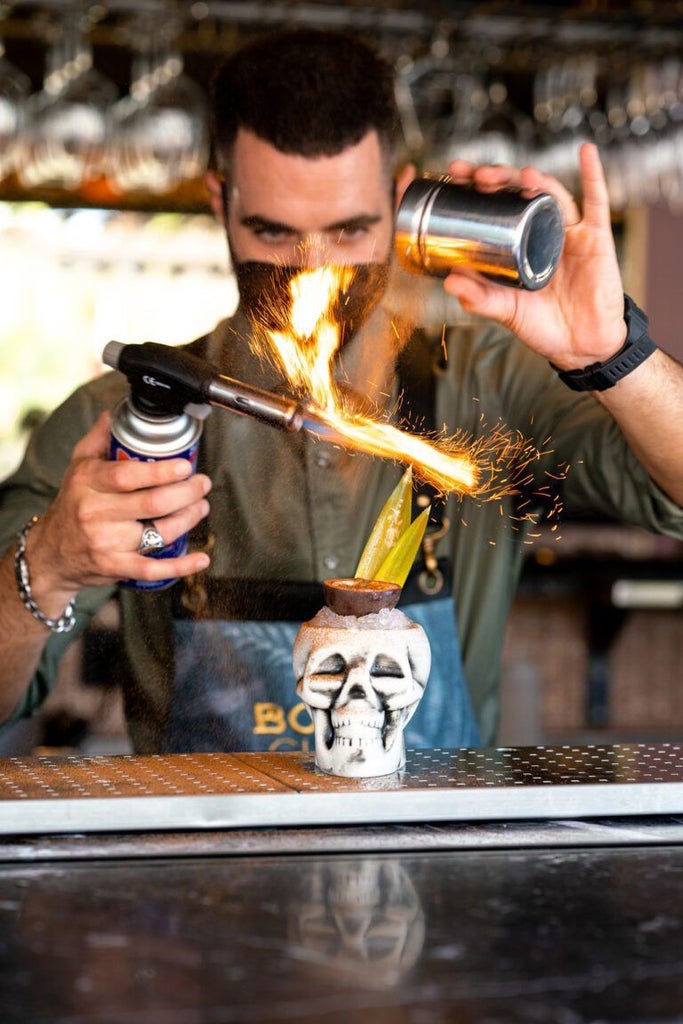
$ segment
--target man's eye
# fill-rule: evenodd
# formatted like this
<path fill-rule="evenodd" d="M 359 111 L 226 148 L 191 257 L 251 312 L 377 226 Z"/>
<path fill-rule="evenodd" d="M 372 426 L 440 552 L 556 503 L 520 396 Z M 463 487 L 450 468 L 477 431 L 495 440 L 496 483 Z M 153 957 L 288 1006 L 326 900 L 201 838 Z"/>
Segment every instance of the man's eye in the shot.
<path fill-rule="evenodd" d="M 283 230 L 274 229 L 265 227 L 255 228 L 253 233 L 261 240 L 270 243 L 279 243 L 289 239 L 289 233 Z"/>
<path fill-rule="evenodd" d="M 364 226 L 354 226 L 340 230 L 337 236 L 337 243 L 340 244 L 354 242 L 366 236 L 368 232 L 368 228 Z"/>

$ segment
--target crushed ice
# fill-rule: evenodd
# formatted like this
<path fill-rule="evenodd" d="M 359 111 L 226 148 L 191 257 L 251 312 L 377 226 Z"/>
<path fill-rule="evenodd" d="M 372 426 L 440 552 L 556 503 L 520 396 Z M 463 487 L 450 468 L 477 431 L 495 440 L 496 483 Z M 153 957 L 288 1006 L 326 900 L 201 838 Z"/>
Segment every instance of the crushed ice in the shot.
<path fill-rule="evenodd" d="M 325 605 L 317 613 L 311 621 L 312 625 L 334 628 L 353 629 L 405 629 L 411 626 L 411 620 L 399 609 L 395 608 L 391 609 L 385 608 L 378 611 L 361 616 L 343 616 L 334 612 Z"/>

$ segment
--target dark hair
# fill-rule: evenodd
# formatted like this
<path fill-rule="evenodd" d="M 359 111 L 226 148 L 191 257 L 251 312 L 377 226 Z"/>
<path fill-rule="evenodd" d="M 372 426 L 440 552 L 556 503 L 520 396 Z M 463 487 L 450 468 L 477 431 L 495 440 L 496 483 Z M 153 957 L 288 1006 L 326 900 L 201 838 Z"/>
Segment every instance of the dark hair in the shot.
<path fill-rule="evenodd" d="M 232 54 L 217 71 L 212 82 L 213 154 L 221 169 L 226 170 L 239 128 L 246 128 L 282 152 L 311 158 L 335 155 L 358 142 L 372 129 L 376 130 L 388 163 L 393 161 L 399 123 L 394 94 L 393 69 L 370 47 L 342 33 L 309 29 L 275 32 L 258 38 Z"/>

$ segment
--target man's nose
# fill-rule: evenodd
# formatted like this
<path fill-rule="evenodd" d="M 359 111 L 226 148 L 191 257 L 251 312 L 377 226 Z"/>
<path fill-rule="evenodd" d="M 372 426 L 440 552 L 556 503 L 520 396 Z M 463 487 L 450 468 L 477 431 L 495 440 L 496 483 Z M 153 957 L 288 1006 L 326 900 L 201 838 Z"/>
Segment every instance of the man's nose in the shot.
<path fill-rule="evenodd" d="M 309 233 L 297 246 L 297 264 L 301 269 L 308 270 L 316 269 L 329 263 L 329 247 L 325 238 L 322 234 L 314 233 Z"/>

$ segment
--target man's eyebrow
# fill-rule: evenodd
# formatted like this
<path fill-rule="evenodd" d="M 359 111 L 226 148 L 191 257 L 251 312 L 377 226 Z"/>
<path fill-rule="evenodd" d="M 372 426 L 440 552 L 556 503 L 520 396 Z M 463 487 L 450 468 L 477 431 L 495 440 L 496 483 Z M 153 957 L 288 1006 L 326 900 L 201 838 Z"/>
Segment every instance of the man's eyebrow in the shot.
<path fill-rule="evenodd" d="M 382 218 L 378 215 L 363 214 L 336 222 L 325 226 L 323 230 L 327 232 L 337 232 L 359 230 L 357 229 L 368 227 L 380 222 Z"/>
<path fill-rule="evenodd" d="M 246 216 L 241 218 L 240 222 L 242 226 L 267 232 L 277 234 L 296 234 L 298 233 L 294 227 L 257 215 Z"/>
<path fill-rule="evenodd" d="M 249 215 L 241 218 L 240 222 L 243 227 L 275 234 L 297 235 L 301 233 L 295 227 L 257 215 Z M 326 233 L 352 231 L 371 226 L 381 221 L 381 215 L 362 214 L 357 216 L 340 220 L 322 227 L 321 231 Z"/>

